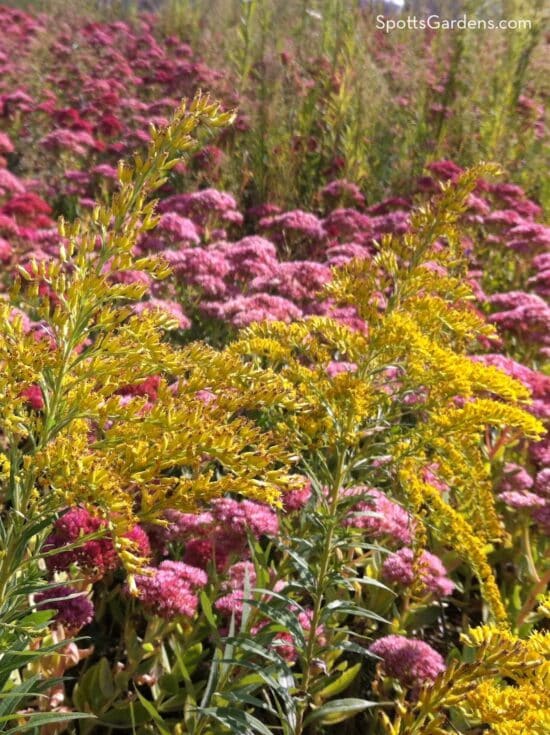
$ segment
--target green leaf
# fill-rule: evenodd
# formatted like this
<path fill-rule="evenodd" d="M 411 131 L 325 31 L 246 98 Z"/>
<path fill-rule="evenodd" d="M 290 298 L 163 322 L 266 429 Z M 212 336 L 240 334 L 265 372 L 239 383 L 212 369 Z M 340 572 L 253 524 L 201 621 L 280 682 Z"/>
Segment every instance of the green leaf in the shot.
<path fill-rule="evenodd" d="M 115 692 L 115 686 L 112 672 L 108 660 L 105 658 L 101 658 L 98 664 L 98 681 L 101 692 L 106 699 L 112 698 Z"/>
<path fill-rule="evenodd" d="M 361 663 L 358 663 L 343 672 L 319 691 L 317 695 L 323 699 L 327 699 L 337 695 L 346 690 L 355 679 L 361 669 Z"/>
<path fill-rule="evenodd" d="M 214 615 L 212 605 L 210 600 L 206 592 L 203 589 L 200 594 L 200 598 L 201 608 L 204 615 L 206 619 L 209 624 L 214 630 L 218 630 L 218 625 Z"/>
<path fill-rule="evenodd" d="M 55 610 L 48 609 L 35 612 L 25 616 L 18 621 L 18 625 L 22 627 L 35 628 L 37 629 L 46 626 L 55 614 Z"/>
<path fill-rule="evenodd" d="M 252 730 L 263 735 L 273 735 L 270 729 L 256 717 L 244 711 L 227 707 L 213 707 L 201 711 L 202 714 L 210 717 L 230 729 L 232 733 L 238 733 L 241 735 L 250 730 Z"/>
<path fill-rule="evenodd" d="M 166 723 L 160 715 L 153 704 L 149 701 L 136 689 L 135 692 L 141 704 L 146 711 L 151 717 L 157 726 L 158 731 L 162 735 L 171 735 L 171 731 L 165 727 Z"/>
<path fill-rule="evenodd" d="M 356 698 L 345 698 L 331 701 L 312 711 L 304 721 L 304 728 L 314 723 L 322 725 L 331 725 L 336 724 L 350 718 L 363 711 L 371 707 L 377 706 L 377 702 Z"/>
<path fill-rule="evenodd" d="M 351 602 L 335 600 L 326 605 L 323 611 L 322 619 L 326 619 L 330 617 L 331 613 L 344 614 L 359 617 L 364 617 L 375 620 L 379 622 L 389 624 L 389 621 L 376 613 Z"/>
<path fill-rule="evenodd" d="M 70 721 L 78 719 L 86 719 L 93 718 L 93 716 L 85 713 L 68 712 L 66 713 L 38 713 L 30 716 L 28 722 L 24 724 L 8 730 L 4 731 L 4 735 L 19 735 L 19 733 L 27 732 L 41 726 L 56 723 L 62 723 L 66 724 Z M 0 722 L 5 722 L 14 717 L 11 715 L 7 718 L 0 718 Z"/>

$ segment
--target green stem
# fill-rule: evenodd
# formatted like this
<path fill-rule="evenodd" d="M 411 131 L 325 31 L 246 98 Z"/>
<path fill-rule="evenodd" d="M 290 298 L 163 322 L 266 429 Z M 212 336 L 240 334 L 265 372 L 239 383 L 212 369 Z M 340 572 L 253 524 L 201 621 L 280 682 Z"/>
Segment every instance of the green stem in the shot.
<path fill-rule="evenodd" d="M 326 591 L 326 581 L 331 561 L 333 536 L 336 527 L 335 518 L 340 496 L 339 492 L 344 480 L 345 472 L 345 448 L 339 455 L 328 505 L 329 523 L 322 550 L 318 576 L 314 595 L 315 599 L 305 653 L 303 660 L 304 674 L 301 687 L 307 698 L 311 681 L 311 667 L 318 629 L 320 622 L 322 607 Z M 307 706 L 307 702 L 305 707 L 299 712 L 295 730 L 296 735 L 300 735 L 303 731 L 303 719 Z"/>
<path fill-rule="evenodd" d="M 530 537 L 529 522 L 527 521 L 523 524 L 522 534 L 522 541 L 523 551 L 526 558 L 529 575 L 533 582 L 537 584 L 541 582 L 533 557 Z"/>

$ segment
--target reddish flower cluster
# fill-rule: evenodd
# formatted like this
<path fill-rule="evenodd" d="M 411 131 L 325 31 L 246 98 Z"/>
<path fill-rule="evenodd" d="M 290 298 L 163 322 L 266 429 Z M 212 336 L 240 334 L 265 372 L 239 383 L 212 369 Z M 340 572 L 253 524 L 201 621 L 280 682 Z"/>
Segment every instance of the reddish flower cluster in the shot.
<path fill-rule="evenodd" d="M 90 580 L 97 581 L 120 566 L 119 559 L 105 520 L 92 514 L 85 508 L 76 508 L 67 511 L 55 522 L 53 532 L 45 539 L 44 550 L 49 553 L 45 558 L 47 567 L 50 573 L 58 571 L 69 571 L 73 565 Z M 151 555 L 149 540 L 144 530 L 136 525 L 126 536 L 134 544 L 136 555 L 147 558 Z M 82 541 L 82 537 L 93 535 L 98 537 Z"/>
<path fill-rule="evenodd" d="M 92 621 L 94 614 L 94 606 L 85 594 L 65 585 L 58 585 L 47 589 L 34 596 L 34 602 L 37 609 L 46 609 L 55 611 L 55 622 L 64 626 L 70 635 L 76 633 L 83 627 Z"/>

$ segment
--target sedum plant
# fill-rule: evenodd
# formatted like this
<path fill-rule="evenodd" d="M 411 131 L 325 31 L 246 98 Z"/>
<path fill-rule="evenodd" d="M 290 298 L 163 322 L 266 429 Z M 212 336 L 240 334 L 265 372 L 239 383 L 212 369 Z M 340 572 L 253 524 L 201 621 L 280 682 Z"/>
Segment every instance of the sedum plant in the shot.
<path fill-rule="evenodd" d="M 109 204 L 96 207 L 87 219 L 60 224 L 60 259 L 20 268 L 10 301 L 2 304 L 0 324 L 0 375 L 2 451 L 0 458 L 0 634 L 3 648 L 0 686 L 10 689 L 13 671 L 28 658 L 23 652 L 34 635 L 40 635 L 51 614 L 42 611 L 28 617 L 28 595 L 40 591 L 42 545 L 53 520 L 67 508 L 85 506 L 103 520 L 100 529 L 112 536 L 114 546 L 130 577 L 143 567 L 138 545 L 129 533 L 140 521 L 156 522 L 168 507 L 189 511 L 205 501 L 231 492 L 277 504 L 281 488 L 286 485 L 290 456 L 279 440 L 254 420 L 269 406 L 293 403 L 293 391 L 280 376 L 198 343 L 177 349 L 166 338 L 174 323 L 156 308 L 135 315 L 131 305 L 147 292 L 140 275 L 161 279 L 170 272 L 165 263 L 152 257 L 136 259 L 131 254 L 139 236 L 156 225 L 152 195 L 181 157 L 196 147 L 196 133 L 230 124 L 232 117 L 200 94 L 189 104 L 182 104 L 165 130 L 151 129 L 151 141 L 145 154 L 119 166 L 119 187 Z M 126 400 L 120 392 L 129 385 L 143 385 L 152 383 L 155 390 Z M 11 721 L 8 702 L 0 700 L 0 724 Z M 34 687 L 28 686 L 13 699 L 17 708 Z M 212 401 L 201 400 L 199 391 L 208 389 L 216 399 Z"/>

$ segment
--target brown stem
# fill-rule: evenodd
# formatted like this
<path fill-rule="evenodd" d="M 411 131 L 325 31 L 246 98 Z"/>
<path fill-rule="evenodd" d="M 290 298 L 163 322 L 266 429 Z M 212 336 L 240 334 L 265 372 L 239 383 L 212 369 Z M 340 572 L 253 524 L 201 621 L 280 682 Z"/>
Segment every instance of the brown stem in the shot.
<path fill-rule="evenodd" d="M 525 603 L 520 611 L 517 621 L 517 626 L 521 626 L 535 605 L 537 596 L 545 590 L 550 583 L 550 569 L 548 569 L 533 588 Z"/>

